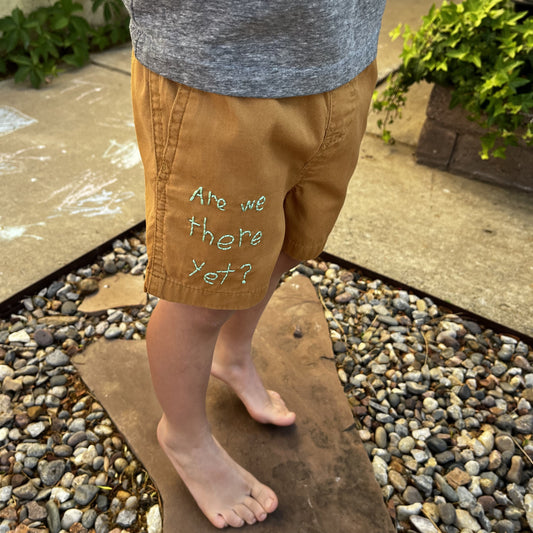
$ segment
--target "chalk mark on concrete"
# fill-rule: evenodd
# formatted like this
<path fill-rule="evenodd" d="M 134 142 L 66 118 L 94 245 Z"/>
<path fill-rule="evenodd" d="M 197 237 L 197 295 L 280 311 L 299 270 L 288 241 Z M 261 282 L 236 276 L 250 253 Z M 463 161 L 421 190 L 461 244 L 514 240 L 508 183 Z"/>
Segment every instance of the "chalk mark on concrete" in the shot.
<path fill-rule="evenodd" d="M 99 94 L 105 89 L 99 84 L 86 80 L 76 78 L 71 81 L 71 85 L 67 87 L 61 91 L 57 93 L 57 96 L 64 96 L 65 93 L 78 90 L 82 90 L 83 92 L 75 97 L 75 101 L 79 102 L 80 101 L 91 95 L 95 95 L 96 97 L 91 99 L 86 102 L 89 106 L 103 99 L 103 95 Z"/>
<path fill-rule="evenodd" d="M 0 136 L 8 134 L 31 125 L 38 122 L 37 119 L 33 118 L 10 106 L 3 105 L 5 106 L 0 106 Z"/>
<path fill-rule="evenodd" d="M 25 162 L 28 160 L 43 161 L 51 160 L 51 156 L 41 155 L 31 155 L 30 153 L 35 150 L 42 150 L 46 148 L 44 144 L 21 149 L 20 149 L 12 153 L 0 153 L 0 175 L 11 173 L 19 173 L 26 170 Z"/>
<path fill-rule="evenodd" d="M 136 142 L 132 141 L 124 143 L 120 143 L 114 139 L 111 139 L 108 147 L 103 155 L 103 159 L 108 159 L 112 164 L 122 169 L 129 169 L 141 163 L 141 157 Z"/>
<path fill-rule="evenodd" d="M 0 240 L 11 241 L 23 237 L 32 238 L 38 240 L 43 240 L 43 237 L 37 235 L 25 233 L 33 226 L 44 226 L 44 223 L 41 222 L 39 223 L 25 225 L 13 226 L 4 226 L 0 224 Z"/>
<path fill-rule="evenodd" d="M 108 180 L 89 169 L 84 172 L 81 176 L 73 178 L 72 182 L 53 192 L 45 201 L 47 202 L 57 197 L 62 198 L 59 204 L 55 209 L 55 213 L 46 218 L 54 218 L 66 213 L 73 215 L 80 214 L 85 217 L 89 217 L 111 215 L 115 215 L 122 212 L 121 203 L 133 197 L 134 193 L 130 191 L 113 192 L 107 188 L 119 179 L 112 175 Z"/>

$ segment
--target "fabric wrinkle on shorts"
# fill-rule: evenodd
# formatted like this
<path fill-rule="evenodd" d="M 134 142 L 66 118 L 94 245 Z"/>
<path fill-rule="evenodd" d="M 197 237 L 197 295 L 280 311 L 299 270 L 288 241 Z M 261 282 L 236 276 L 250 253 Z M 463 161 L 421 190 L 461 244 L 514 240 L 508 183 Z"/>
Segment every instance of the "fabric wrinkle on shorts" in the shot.
<path fill-rule="evenodd" d="M 268 287 L 272 271 L 281 250 L 299 261 L 316 257 L 322 250 L 343 204 L 348 184 L 355 168 L 377 73 L 375 62 L 349 83 L 326 93 L 277 99 L 242 98 L 208 93 L 173 82 L 154 73 L 132 58 L 132 94 L 136 133 L 145 171 L 147 246 L 149 258 L 145 283 L 147 292 L 166 300 L 215 309 L 242 309 L 251 307 L 262 299 Z"/>

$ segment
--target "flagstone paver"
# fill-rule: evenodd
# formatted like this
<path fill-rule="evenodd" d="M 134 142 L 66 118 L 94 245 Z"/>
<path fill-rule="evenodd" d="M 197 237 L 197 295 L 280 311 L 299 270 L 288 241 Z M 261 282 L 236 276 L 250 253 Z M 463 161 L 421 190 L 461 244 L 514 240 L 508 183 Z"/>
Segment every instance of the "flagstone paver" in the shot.
<path fill-rule="evenodd" d="M 144 280 L 143 276 L 138 276 L 122 273 L 118 273 L 112 276 L 100 279 L 98 291 L 85 297 L 78 310 L 84 313 L 92 314 L 120 307 L 128 307 L 144 305 L 147 297 L 144 291 Z"/>
<path fill-rule="evenodd" d="M 266 533 L 333 533 L 339 532 L 392 533 L 393 529 L 366 453 L 354 427 L 351 412 L 337 378 L 327 326 L 314 289 L 308 279 L 294 276 L 277 290 L 260 324 L 254 340 L 254 357 L 268 387 L 279 390 L 298 417 L 295 427 L 285 428 L 260 425 L 251 419 L 232 391 L 216 380 L 211 381 L 208 393 L 208 415 L 215 435 L 234 458 L 277 492 L 280 500 L 279 509 L 264 523 L 254 526 L 254 531 Z M 144 342 L 99 340 L 73 359 L 84 380 L 104 406 L 154 480 L 163 497 L 164 533 L 192 533 L 209 531 L 210 527 L 156 443 L 155 428 L 161 411 L 152 392 Z M 303 334 L 294 336 L 297 329 Z"/>

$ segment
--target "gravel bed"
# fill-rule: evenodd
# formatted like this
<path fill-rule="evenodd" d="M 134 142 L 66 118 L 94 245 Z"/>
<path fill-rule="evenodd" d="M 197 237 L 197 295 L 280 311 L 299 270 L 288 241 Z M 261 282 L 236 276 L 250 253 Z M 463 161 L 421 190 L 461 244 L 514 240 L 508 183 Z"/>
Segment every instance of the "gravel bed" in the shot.
<path fill-rule="evenodd" d="M 327 262 L 309 261 L 298 266 L 294 275 L 306 275 L 316 287 L 328 322 L 340 380 L 353 411 L 355 421 L 397 531 L 460 533 L 480 532 L 511 533 L 533 529 L 533 412 L 533 350 L 519 339 L 489 330 L 464 317 L 449 313 L 429 300 Z M 113 243 L 112 250 L 96 262 L 51 283 L 38 294 L 22 301 L 20 310 L 0 323 L 0 533 L 41 531 L 82 533 L 161 532 L 161 510 L 157 489 L 97 400 L 90 395 L 69 358 L 98 337 L 140 340 L 157 299 L 149 298 L 145 306 L 110 310 L 100 316 L 85 315 L 77 309 L 86 294 L 96 292 L 100 280 L 119 271 L 142 276 L 146 265 L 146 250 L 141 233 Z"/>
<path fill-rule="evenodd" d="M 372 463 L 373 470 L 398 531 L 417 531 L 421 533 L 462 533 L 479 532 L 512 533 L 533 530 L 533 411 L 533 350 L 520 339 L 485 329 L 476 322 L 441 309 L 428 298 L 421 298 L 400 288 L 389 287 L 380 280 L 373 280 L 330 263 L 311 261 L 296 268 L 311 279 L 324 305 L 340 380 L 351 406 L 359 433 Z"/>
<path fill-rule="evenodd" d="M 77 310 L 84 296 L 97 290 L 99 280 L 120 270 L 142 275 L 146 262 L 146 248 L 140 235 L 114 243 L 114 250 L 95 263 L 55 281 L 36 295 L 21 302 L 21 310 L 0 323 L 0 532 L 30 533 L 39 531 L 83 533 L 90 531 L 100 533 L 141 532 L 158 533 L 162 530 L 159 494 L 148 474 L 134 456 L 102 407 L 83 384 L 69 359 L 97 337 L 142 339 L 152 307 L 111 310 L 101 316 L 86 316 Z"/>

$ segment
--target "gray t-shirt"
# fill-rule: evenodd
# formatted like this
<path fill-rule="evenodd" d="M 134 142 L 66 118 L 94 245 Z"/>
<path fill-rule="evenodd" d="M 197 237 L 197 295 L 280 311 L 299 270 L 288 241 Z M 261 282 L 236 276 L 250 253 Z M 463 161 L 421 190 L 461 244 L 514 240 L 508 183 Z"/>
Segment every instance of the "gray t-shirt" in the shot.
<path fill-rule="evenodd" d="M 136 57 L 144 65 L 160 75 L 198 89 L 227 95 L 274 98 L 319 93 L 333 89 L 349 81 L 362 71 L 374 60 L 385 0 L 124 0 L 131 17 L 130 29 Z"/>

